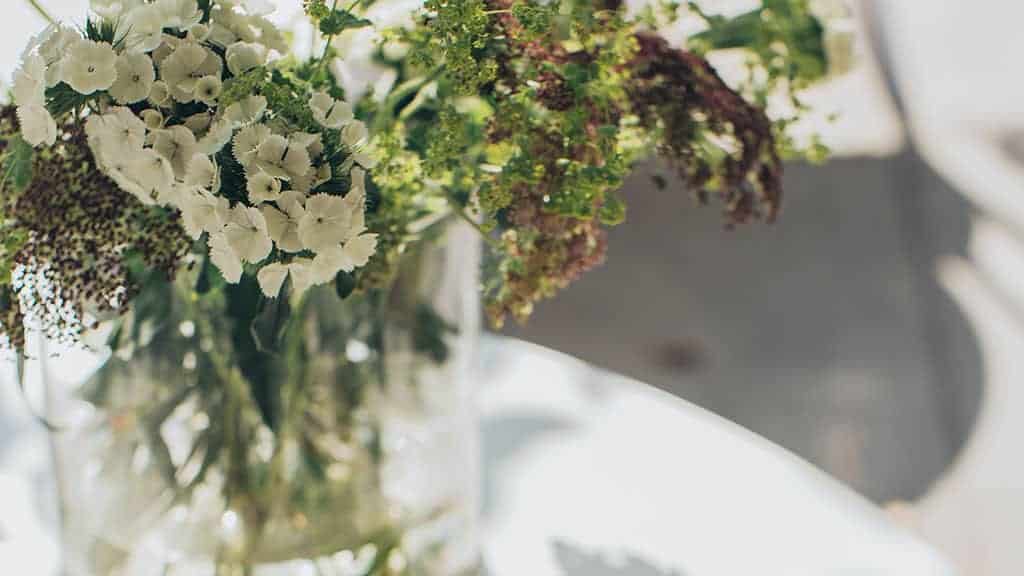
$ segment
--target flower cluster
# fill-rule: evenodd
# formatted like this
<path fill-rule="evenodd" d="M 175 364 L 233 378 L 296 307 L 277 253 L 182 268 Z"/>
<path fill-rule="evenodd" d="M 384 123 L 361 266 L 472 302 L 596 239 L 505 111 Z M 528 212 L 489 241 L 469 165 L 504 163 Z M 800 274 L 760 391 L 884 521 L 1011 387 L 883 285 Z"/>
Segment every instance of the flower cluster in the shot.
<path fill-rule="evenodd" d="M 459 216 L 478 228 L 491 249 L 488 309 L 494 323 L 529 317 L 537 301 L 551 297 L 605 258 L 608 228 L 625 220 L 625 204 L 616 194 L 637 161 L 656 151 L 673 162 L 693 195 L 723 200 L 728 224 L 775 219 L 780 206 L 783 159 L 821 156 L 819 144 L 797 145 L 786 132 L 804 110 L 799 91 L 848 67 L 849 36 L 835 25 L 845 17 L 840 0 L 765 0 L 742 4 L 750 11 L 730 15 L 706 9 L 715 2 L 659 3 L 639 10 L 619 0 L 427 0 L 413 18 L 403 16 L 415 2 L 380 0 L 364 10 L 319 0 L 302 2 L 318 35 L 320 57 L 301 62 L 289 53 L 285 35 L 266 18 L 273 8 L 264 0 L 92 0 L 92 15 L 82 30 L 55 24 L 31 41 L 12 82 L 18 134 L 5 141 L 3 185 L 10 198 L 45 195 L 32 171 L 41 162 L 73 162 L 87 149 L 91 185 L 114 186 L 140 214 L 156 215 L 192 242 L 189 258 L 151 246 L 143 228 L 163 229 L 152 219 L 132 218 L 140 233 L 132 243 L 111 235 L 89 241 L 110 258 L 101 272 L 88 257 L 72 268 L 83 273 L 45 281 L 94 284 L 66 294 L 131 294 L 130 282 L 115 263 L 137 251 L 177 255 L 142 260 L 162 270 L 184 263 L 219 270 L 219 283 L 258 292 L 262 299 L 297 299 L 311 287 L 334 283 L 338 295 L 387 289 L 403 256 L 418 242 L 436 239 L 431 227 Z M 26 302 L 28 280 L 49 258 L 22 258 L 24 246 L 39 246 L 49 229 L 16 201 L 10 201 L 0 220 L 6 239 L 0 248 L 0 321 L 10 325 Z M 743 51 L 746 81 L 720 74 L 712 64 L 721 51 Z M 650 30 L 685 17 L 686 41 L 672 44 Z M 768 104 L 779 96 L 793 104 L 788 116 L 774 116 Z M 248 311 L 255 315 L 266 307 L 261 299 Z"/>
<path fill-rule="evenodd" d="M 229 283 L 237 283 L 250 264 L 268 298 L 277 296 L 288 277 L 295 292 L 333 281 L 336 275 L 365 265 L 376 249 L 376 236 L 367 232 L 365 221 L 365 171 L 375 163 L 362 150 L 369 140 L 366 126 L 355 118 L 350 105 L 323 92 L 288 83 L 288 101 L 301 100 L 316 123 L 299 127 L 285 110 L 276 110 L 260 92 L 261 85 L 273 72 L 274 60 L 287 51 L 284 38 L 254 2 L 218 0 L 201 9 L 196 0 L 160 0 L 150 3 L 128 3 L 99 0 L 92 3 L 100 23 L 91 23 L 84 38 L 69 28 L 54 25 L 31 44 L 15 79 L 15 97 L 24 139 L 33 146 L 53 146 L 57 123 L 51 113 L 58 94 L 68 94 L 77 104 L 72 114 L 88 110 L 84 125 L 95 161 L 103 173 L 143 204 L 168 207 L 181 213 L 183 225 L 193 239 L 207 238 L 210 259 Z M 256 93 L 239 94 L 231 87 L 257 77 Z M 221 177 L 225 169 L 241 174 L 229 182 Z"/>

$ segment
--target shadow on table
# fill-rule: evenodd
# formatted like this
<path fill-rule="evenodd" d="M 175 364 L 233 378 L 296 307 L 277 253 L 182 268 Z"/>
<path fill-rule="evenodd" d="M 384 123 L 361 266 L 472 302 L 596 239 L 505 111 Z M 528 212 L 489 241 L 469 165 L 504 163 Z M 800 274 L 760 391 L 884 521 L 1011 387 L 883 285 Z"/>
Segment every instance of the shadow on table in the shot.
<path fill-rule="evenodd" d="M 482 512 L 484 518 L 491 515 L 497 507 L 498 481 L 502 474 L 501 467 L 505 462 L 524 450 L 531 444 L 539 441 L 547 435 L 566 431 L 572 427 L 571 423 L 549 416 L 525 415 L 506 416 L 487 420 L 482 424 L 483 462 Z"/>
<path fill-rule="evenodd" d="M 564 542 L 555 542 L 553 545 L 557 563 L 562 569 L 563 576 L 687 576 L 685 572 L 677 570 L 667 571 L 653 565 L 641 558 L 628 554 L 614 560 L 599 552 L 591 552 L 585 551 Z"/>

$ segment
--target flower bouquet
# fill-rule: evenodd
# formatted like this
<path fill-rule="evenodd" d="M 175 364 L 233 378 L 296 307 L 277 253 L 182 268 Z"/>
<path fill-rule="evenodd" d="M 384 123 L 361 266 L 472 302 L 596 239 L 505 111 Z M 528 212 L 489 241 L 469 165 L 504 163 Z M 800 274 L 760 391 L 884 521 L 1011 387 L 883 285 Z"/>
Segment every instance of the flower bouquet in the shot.
<path fill-rule="evenodd" d="M 808 0 L 762 0 L 736 10 L 715 1 L 627 5 L 615 0 L 436 0 L 400 5 L 391 0 L 304 0 L 314 50 L 300 50 L 270 19 L 271 3 L 258 0 L 95 0 L 81 28 L 53 23 L 26 47 L 12 85 L 13 103 L 0 109 L 0 149 L 3 155 L 0 205 L 0 336 L 20 359 L 30 354 L 32 335 L 95 352 L 100 367 L 81 381 L 51 392 L 47 413 L 55 441 L 69 575 L 266 574 L 452 575 L 475 570 L 476 433 L 467 369 L 478 327 L 480 295 L 492 324 L 528 318 L 536 302 L 554 295 L 604 259 L 607 229 L 626 219 L 618 190 L 636 162 L 659 153 L 701 202 L 720 199 L 729 226 L 778 216 L 785 159 L 824 157 L 820 142 L 793 138 L 789 129 L 806 110 L 799 93 L 846 67 L 849 38 L 837 24 L 846 12 Z M 711 63 L 723 54 L 741 63 L 729 83 Z M 671 45 L 658 30 L 685 30 L 685 41 Z"/>

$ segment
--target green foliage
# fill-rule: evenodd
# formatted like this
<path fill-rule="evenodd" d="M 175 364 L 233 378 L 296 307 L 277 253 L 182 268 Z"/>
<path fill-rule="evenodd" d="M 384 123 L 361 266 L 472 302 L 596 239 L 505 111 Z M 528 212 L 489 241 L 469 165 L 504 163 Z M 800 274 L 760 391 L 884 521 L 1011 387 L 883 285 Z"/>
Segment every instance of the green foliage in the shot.
<path fill-rule="evenodd" d="M 349 298 L 353 293 L 357 286 L 357 282 L 356 277 L 351 273 L 342 271 L 338 273 L 335 279 L 335 290 L 338 297 L 343 300 Z"/>
<path fill-rule="evenodd" d="M 7 143 L 7 149 L 3 158 L 3 174 L 0 183 L 0 192 L 7 188 L 15 192 L 20 192 L 28 186 L 32 179 L 35 153 L 33 148 L 19 135 L 14 135 Z"/>
<path fill-rule="evenodd" d="M 60 118 L 69 113 L 83 108 L 90 102 L 107 93 L 105 92 L 97 92 L 90 95 L 84 95 L 77 92 L 67 84 L 62 82 L 46 90 L 46 107 L 54 118 Z"/>
<path fill-rule="evenodd" d="M 541 4 L 528 1 L 520 1 L 513 5 L 511 9 L 513 15 L 527 34 L 534 37 L 538 37 L 551 31 L 557 11 L 558 4 L 555 1 L 550 4 Z"/>
<path fill-rule="evenodd" d="M 749 51 L 755 58 L 759 66 L 769 74 L 769 84 L 774 84 L 779 79 L 785 79 L 796 84 L 796 88 L 802 88 L 824 77 L 829 69 L 824 44 L 824 29 L 811 12 L 808 0 L 765 0 L 759 9 L 730 18 L 704 15 L 710 29 L 691 37 L 689 43 L 691 48 L 701 53 L 716 50 L 739 48 Z M 699 12 L 699 8 L 691 1 L 691 9 Z"/>
<path fill-rule="evenodd" d="M 117 37 L 118 21 L 103 18 L 98 20 L 89 17 L 86 22 L 85 28 L 83 32 L 84 37 L 92 41 L 107 43 L 119 48 L 126 36 Z"/>
<path fill-rule="evenodd" d="M 224 82 L 222 93 L 220 97 L 219 105 L 225 108 L 251 95 L 260 93 L 263 87 L 270 78 L 270 70 L 266 67 L 261 66 L 252 69 L 239 76 L 234 77 Z"/>
<path fill-rule="evenodd" d="M 348 10 L 339 10 L 337 9 L 330 12 L 319 21 L 319 31 L 326 36 L 333 36 L 349 29 L 355 29 L 367 27 L 372 25 L 371 21 L 357 16 Z"/>
<path fill-rule="evenodd" d="M 443 63 L 448 77 L 453 81 L 457 93 L 464 95 L 477 94 L 482 86 L 494 80 L 497 75 L 497 62 L 482 55 L 492 37 L 490 30 L 491 16 L 486 9 L 488 4 L 483 0 L 427 0 L 424 5 L 426 10 L 434 14 L 427 21 L 426 26 L 429 32 L 421 38 L 425 41 L 414 48 L 414 57 L 419 57 L 422 63 Z"/>

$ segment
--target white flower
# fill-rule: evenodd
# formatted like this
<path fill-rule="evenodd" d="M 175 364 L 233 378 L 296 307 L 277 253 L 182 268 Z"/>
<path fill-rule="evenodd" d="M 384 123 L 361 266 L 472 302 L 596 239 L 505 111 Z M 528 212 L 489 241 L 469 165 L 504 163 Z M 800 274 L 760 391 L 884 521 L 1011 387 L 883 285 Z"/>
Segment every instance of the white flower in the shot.
<path fill-rule="evenodd" d="M 257 274 L 257 279 L 264 294 L 270 298 L 277 298 L 286 279 L 290 277 L 292 282 L 292 291 L 295 296 L 301 296 L 312 284 L 312 261 L 305 258 L 299 258 L 288 264 L 273 263 L 263 267 Z"/>
<path fill-rule="evenodd" d="M 169 106 L 172 100 L 169 87 L 164 81 L 156 81 L 152 87 L 148 100 L 153 106 L 164 108 Z"/>
<path fill-rule="evenodd" d="M 209 240 L 210 256 L 211 261 L 221 272 L 227 282 L 233 284 L 238 283 L 243 272 L 242 261 L 229 244 L 227 240 L 226 233 L 217 233 L 211 235 Z"/>
<path fill-rule="evenodd" d="M 305 248 L 318 252 L 345 242 L 363 231 L 359 221 L 363 215 L 357 215 L 363 208 L 361 201 L 348 199 L 359 194 L 350 194 L 344 198 L 334 195 L 318 194 L 309 198 L 305 206 L 306 213 L 299 222 L 298 235 Z"/>
<path fill-rule="evenodd" d="M 162 129 L 164 125 L 164 118 L 162 113 L 157 110 L 151 109 L 141 111 L 140 116 L 148 130 L 155 131 Z"/>
<path fill-rule="evenodd" d="M 107 158 L 107 173 L 119 186 L 123 190 L 135 196 L 142 202 L 149 205 L 160 203 L 173 195 L 174 174 L 169 162 L 161 155 L 150 149 L 141 149 L 129 155 L 122 154 Z"/>
<path fill-rule="evenodd" d="M 80 41 L 81 37 L 75 29 L 61 24 L 49 26 L 40 39 L 37 52 L 44 58 L 47 67 L 46 76 L 47 87 L 55 86 L 64 80 L 63 75 L 64 61 L 76 43 Z"/>
<path fill-rule="evenodd" d="M 267 108 L 267 101 L 265 97 L 256 95 L 252 95 L 229 106 L 224 113 L 224 117 L 238 126 L 245 125 L 257 122 L 261 120 Z"/>
<path fill-rule="evenodd" d="M 134 54 L 126 53 L 119 56 L 116 61 L 117 79 L 110 88 L 110 94 L 119 104 L 130 104 L 139 102 L 148 98 L 156 78 L 155 70 L 151 58 L 145 54 Z"/>
<path fill-rule="evenodd" d="M 276 178 L 287 179 L 306 174 L 312 166 L 307 150 L 301 146 L 292 146 L 287 139 L 279 135 L 270 135 L 259 147 L 255 162 L 258 168 Z"/>
<path fill-rule="evenodd" d="M 265 259 L 271 252 L 273 245 L 268 232 L 266 220 L 261 212 L 257 209 L 239 204 L 232 208 L 224 232 L 229 244 L 237 255 L 244 261 L 256 263 Z"/>
<path fill-rule="evenodd" d="M 220 174 L 219 169 L 215 163 L 207 156 L 203 154 L 195 154 L 188 164 L 184 181 L 187 186 L 199 188 L 206 191 L 215 192 L 220 188 Z"/>
<path fill-rule="evenodd" d="M 321 134 L 309 133 L 299 133 L 294 133 L 289 136 L 289 141 L 292 146 L 297 145 L 306 148 L 311 159 L 318 158 L 323 152 L 323 146 Z"/>
<path fill-rule="evenodd" d="M 301 252 L 304 248 L 298 236 L 298 229 L 299 223 L 305 214 L 304 204 L 305 198 L 301 193 L 293 190 L 283 192 L 276 203 L 277 208 L 266 204 L 260 208 L 267 222 L 268 232 L 280 250 L 291 253 Z"/>
<path fill-rule="evenodd" d="M 239 76 L 252 69 L 265 65 L 267 62 L 268 53 L 266 47 L 260 44 L 243 42 L 236 42 L 228 47 L 226 51 L 225 58 L 228 68 L 234 76 Z"/>
<path fill-rule="evenodd" d="M 366 265 L 377 249 L 378 238 L 378 234 L 361 234 L 345 244 L 343 250 L 350 264 L 358 268 Z"/>
<path fill-rule="evenodd" d="M 344 127 L 342 131 L 342 142 L 351 149 L 357 148 L 365 144 L 369 136 L 366 125 L 361 121 L 354 121 Z"/>
<path fill-rule="evenodd" d="M 271 202 L 276 200 L 280 197 L 281 191 L 281 182 L 268 174 L 261 172 L 249 177 L 247 185 L 248 198 L 251 204 L 259 204 L 265 202 Z"/>
<path fill-rule="evenodd" d="M 179 179 L 184 179 L 187 170 L 188 164 L 196 153 L 197 142 L 193 133 L 185 127 L 180 125 L 158 132 L 152 148 L 168 160 L 173 168 L 175 176 Z"/>
<path fill-rule="evenodd" d="M 211 32 L 210 28 L 206 25 L 202 24 L 197 24 L 188 31 L 187 39 L 194 42 L 204 42 L 209 39 Z"/>
<path fill-rule="evenodd" d="M 157 4 L 164 18 L 163 27 L 187 30 L 200 23 L 203 15 L 196 0 L 157 0 Z"/>
<path fill-rule="evenodd" d="M 118 107 L 110 110 L 106 115 L 90 115 L 86 122 L 86 133 L 89 139 L 89 144 L 98 163 L 102 166 L 108 166 L 114 161 L 124 164 L 143 148 L 146 138 L 146 125 L 142 120 L 134 115 L 130 109 L 123 107 Z"/>
<path fill-rule="evenodd" d="M 204 232 L 215 234 L 223 231 L 230 209 L 229 202 L 226 198 L 218 196 L 204 190 L 194 190 L 185 194 L 183 199 L 179 206 L 182 213 L 182 220 L 185 230 L 194 239 L 198 239 Z"/>
<path fill-rule="evenodd" d="M 89 95 L 99 91 L 109 89 L 114 83 L 117 77 L 117 57 L 113 48 L 110 44 L 82 39 L 71 48 L 64 65 L 64 79 L 77 93 Z"/>
<path fill-rule="evenodd" d="M 14 102 L 19 106 L 45 105 L 46 75 L 46 66 L 44 58 L 37 54 L 31 54 L 24 59 L 19 69 L 15 72 L 13 80 L 13 88 Z"/>
<path fill-rule="evenodd" d="M 206 134 L 197 144 L 198 149 L 201 153 L 212 155 L 220 152 L 232 139 L 234 135 L 233 124 L 229 121 L 225 119 L 221 119 L 212 124 Z"/>
<path fill-rule="evenodd" d="M 200 112 L 184 118 L 183 125 L 195 134 L 197 134 L 208 130 L 213 122 L 213 115 L 209 112 Z"/>
<path fill-rule="evenodd" d="M 322 126 L 329 129 L 339 129 L 353 121 L 354 117 L 352 108 L 347 102 L 336 100 L 331 97 L 325 92 L 318 92 L 313 95 L 308 103 L 313 115 L 314 119 Z"/>
<path fill-rule="evenodd" d="M 118 38 L 123 37 L 125 44 L 130 51 L 140 53 L 151 52 L 159 47 L 163 40 L 163 30 L 166 18 L 161 6 L 155 3 L 146 4 L 144 3 L 123 14 L 114 17 L 118 23 Z"/>
<path fill-rule="evenodd" d="M 214 106 L 222 91 L 222 81 L 217 76 L 206 76 L 198 81 L 195 88 L 195 95 L 196 99 L 210 106 Z"/>
<path fill-rule="evenodd" d="M 317 284 L 324 284 L 333 280 L 340 271 L 351 272 L 356 268 L 365 266 L 376 250 L 378 236 L 374 234 L 364 234 L 354 238 L 344 245 L 332 246 L 318 253 L 313 261 L 313 281 Z"/>
<path fill-rule="evenodd" d="M 55 120 L 46 108 L 39 104 L 32 104 L 25 106 L 18 106 L 17 113 L 22 138 L 30 145 L 36 147 L 44 144 L 49 146 L 56 142 L 57 132 L 57 126 Z"/>
<path fill-rule="evenodd" d="M 236 159 L 244 168 L 248 169 L 255 161 L 262 145 L 273 135 L 270 128 L 261 124 L 255 124 L 242 129 L 235 137 L 233 147 L 233 153 Z"/>
<path fill-rule="evenodd" d="M 161 64 L 161 77 L 169 86 L 172 97 L 179 102 L 186 103 L 194 100 L 197 85 L 201 79 L 207 76 L 220 77 L 222 72 L 221 60 L 217 55 L 198 44 L 191 42 L 182 42 L 171 55 L 165 58 Z"/>
<path fill-rule="evenodd" d="M 91 0 L 90 7 L 97 15 L 108 19 L 113 20 L 141 4 L 141 0 Z"/>

